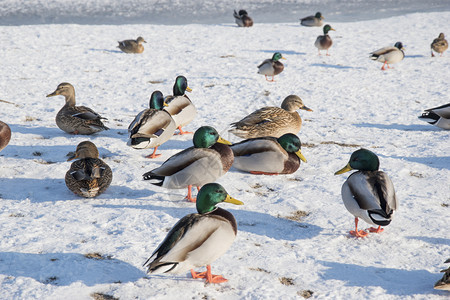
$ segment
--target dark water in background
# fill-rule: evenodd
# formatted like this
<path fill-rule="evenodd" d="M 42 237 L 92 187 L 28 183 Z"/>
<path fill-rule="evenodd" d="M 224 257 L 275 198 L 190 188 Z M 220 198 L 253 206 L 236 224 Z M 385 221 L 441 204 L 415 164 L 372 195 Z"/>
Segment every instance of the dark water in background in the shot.
<path fill-rule="evenodd" d="M 32 0 L 0 0 L 0 25 L 56 24 L 60 23 L 95 24 L 182 24 L 199 23 L 203 24 L 234 23 L 232 14 L 234 9 L 245 8 L 256 23 L 296 22 L 302 17 L 313 14 L 317 11 L 321 11 L 327 22 L 340 21 L 338 22 L 355 21 L 383 18 L 417 12 L 450 11 L 450 0 L 306 0 L 280 0 L 271 2 L 260 0 L 247 1 L 217 0 L 86 0 L 46 0 L 42 1 Z M 443 24 L 448 22 L 450 20 L 443 20 Z"/>

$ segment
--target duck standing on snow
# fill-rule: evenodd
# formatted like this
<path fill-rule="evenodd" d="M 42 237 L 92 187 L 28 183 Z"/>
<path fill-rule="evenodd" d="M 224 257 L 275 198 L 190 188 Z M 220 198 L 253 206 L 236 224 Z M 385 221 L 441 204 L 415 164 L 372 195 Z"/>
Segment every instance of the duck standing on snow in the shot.
<path fill-rule="evenodd" d="M 429 109 L 426 109 L 424 113 L 420 116 L 418 118 L 442 129 L 450 130 L 450 103 L 437 107 Z"/>
<path fill-rule="evenodd" d="M 69 83 L 64 82 L 58 85 L 57 89 L 52 93 L 45 97 L 51 97 L 61 95 L 65 97 L 65 104 L 56 116 L 56 123 L 59 128 L 67 133 L 87 135 L 93 134 L 105 130 L 110 129 L 104 125 L 101 120 L 105 119 L 88 107 L 82 106 L 76 106 L 75 97 L 75 91 L 73 86 Z"/>
<path fill-rule="evenodd" d="M 336 31 L 328 24 L 323 27 L 323 31 L 324 35 L 319 35 L 316 40 L 314 44 L 317 49 L 318 47 L 318 55 L 321 55 L 320 51 L 323 50 L 327 50 L 326 55 L 329 56 L 328 49 L 332 46 L 333 42 L 331 38 L 328 34 L 329 30 Z"/>
<path fill-rule="evenodd" d="M 296 110 L 300 109 L 308 111 L 313 111 L 304 105 L 302 99 L 295 95 L 288 95 L 283 101 L 281 107 L 266 107 L 259 109 L 237 122 L 230 124 L 233 128 L 228 131 L 239 137 L 246 139 L 270 136 L 278 138 L 287 133 L 297 134 L 300 130 L 302 123 L 301 117 Z"/>
<path fill-rule="evenodd" d="M 393 64 L 402 61 L 404 57 L 405 56 L 404 51 L 405 50 L 401 42 L 396 42 L 398 43 L 395 43 L 394 47 L 385 47 L 372 52 L 370 58 L 373 60 L 375 60 L 383 63 L 382 70 L 385 70 L 385 66 L 386 64 L 388 68 L 390 68 L 389 64 Z"/>
<path fill-rule="evenodd" d="M 130 40 L 118 41 L 119 45 L 117 47 L 121 50 L 126 53 L 142 53 L 144 50 L 142 43 L 148 43 L 142 37 L 138 37 L 137 40 Z"/>
<path fill-rule="evenodd" d="M 273 76 L 280 74 L 284 69 L 284 65 L 278 60 L 283 59 L 285 59 L 280 52 L 275 52 L 277 53 L 274 53 L 271 59 L 267 59 L 263 61 L 259 66 L 258 64 L 258 74 L 266 75 L 265 76 L 266 80 L 271 82 L 275 81 Z M 269 80 L 267 76 L 272 76 L 272 80 Z"/>
<path fill-rule="evenodd" d="M 319 27 L 323 25 L 323 20 L 324 18 L 320 12 L 317 12 L 314 16 L 310 16 L 300 19 L 301 23 L 301 25 L 311 27 L 315 26 Z"/>
<path fill-rule="evenodd" d="M 442 56 L 443 56 L 444 50 L 445 52 L 448 48 L 448 43 L 445 37 L 444 33 L 440 33 L 438 37 L 439 38 L 434 39 L 432 43 L 431 44 L 431 56 L 433 57 L 435 56 L 433 52 L 434 51 L 441 54 L 439 55 Z"/>
<path fill-rule="evenodd" d="M 207 126 L 201 126 L 195 133 L 193 137 L 194 146 L 186 149 L 176 154 L 168 159 L 159 167 L 144 174 L 143 175 L 144 180 L 153 180 L 152 184 L 170 189 L 177 189 L 188 188 L 188 194 L 186 199 L 194 203 L 196 198 L 193 198 L 191 192 L 192 186 L 200 187 L 205 184 L 212 182 L 223 175 L 229 170 L 233 163 L 234 158 L 233 153 L 230 147 L 231 143 L 221 138 L 218 133 L 213 127 Z"/>
<path fill-rule="evenodd" d="M 368 223 L 379 227 L 377 228 L 370 227 L 369 231 L 378 233 L 384 230 L 380 227 L 389 225 L 392 219 L 394 211 L 398 208 L 398 204 L 394 189 L 392 182 L 386 173 L 379 171 L 379 160 L 376 154 L 366 149 L 360 149 L 352 153 L 349 163 L 343 168 L 335 173 L 335 175 L 341 174 L 351 170 L 359 170 L 350 175 L 342 186 L 341 194 L 345 206 L 348 211 L 355 216 L 355 230 L 350 232 L 351 235 L 358 237 L 364 237 L 369 234 L 363 230 L 358 230 L 358 217 Z"/>
<path fill-rule="evenodd" d="M 306 159 L 301 152 L 301 143 L 299 138 L 295 135 L 291 133 L 287 133 L 278 138 L 270 137 L 265 137 L 248 139 L 230 146 L 234 154 L 234 161 L 233 166 L 237 169 L 255 174 L 273 175 L 284 174 L 292 174 L 300 167 L 300 160 L 306 162 Z"/>
<path fill-rule="evenodd" d="M 208 183 L 201 188 L 198 194 L 196 205 L 198 213 L 188 214 L 177 222 L 151 256 L 143 265 L 148 268 L 148 273 L 160 274 L 161 273 L 170 273 L 179 274 L 191 270 L 191 274 L 193 278 L 206 278 L 206 283 L 220 283 L 228 281 L 223 276 L 211 274 L 211 268 L 210 264 L 219 258 L 226 252 L 233 242 L 237 233 L 237 224 L 233 215 L 230 212 L 215 206 L 222 202 L 233 203 L 231 204 L 242 205 L 242 202 L 229 196 L 225 189 L 220 184 L 214 183 Z M 195 272 L 193 268 L 205 266 L 207 267 L 207 272 Z"/>
<path fill-rule="evenodd" d="M 4 149 L 8 144 L 10 140 L 11 136 L 11 130 L 9 126 L 5 123 L 1 121 L 0 122 L 0 151 Z"/>
<path fill-rule="evenodd" d="M 112 172 L 109 166 L 99 158 L 99 153 L 95 144 L 89 141 L 83 141 L 77 146 L 75 154 L 67 160 L 78 159 L 72 163 L 66 174 L 65 179 L 66 186 L 73 192 L 78 195 L 87 198 L 91 198 L 101 194 L 108 188 L 112 180 Z"/>
<path fill-rule="evenodd" d="M 190 123 L 195 117 L 197 113 L 197 109 L 185 93 L 185 91 L 191 92 L 193 90 L 188 86 L 186 77 L 182 76 L 178 76 L 175 81 L 173 88 L 173 95 L 168 96 L 164 99 L 168 106 L 164 108 L 171 115 L 174 120 L 179 131 L 179 135 L 191 133 L 193 132 L 183 131 L 182 127 Z"/>
<path fill-rule="evenodd" d="M 450 291 L 450 267 L 441 271 L 444 273 L 443 277 L 435 283 L 434 288 L 434 289 L 445 290 Z M 446 263 L 450 263 L 450 258 L 443 262 Z"/>
<path fill-rule="evenodd" d="M 152 93 L 150 100 L 150 108 L 146 109 L 139 113 L 128 127 L 128 131 L 130 135 L 127 145 L 137 149 L 141 149 L 154 148 L 153 154 L 146 156 L 146 158 L 154 158 L 159 156 L 162 154 L 156 154 L 157 148 L 172 137 L 176 129 L 175 122 L 167 111 L 162 110 L 165 104 L 163 95 L 159 90 Z"/>
<path fill-rule="evenodd" d="M 237 13 L 234 9 L 234 16 L 236 24 L 240 27 L 249 27 L 253 26 L 253 21 L 248 15 L 247 11 L 245 10 L 239 10 L 239 13 Z"/>

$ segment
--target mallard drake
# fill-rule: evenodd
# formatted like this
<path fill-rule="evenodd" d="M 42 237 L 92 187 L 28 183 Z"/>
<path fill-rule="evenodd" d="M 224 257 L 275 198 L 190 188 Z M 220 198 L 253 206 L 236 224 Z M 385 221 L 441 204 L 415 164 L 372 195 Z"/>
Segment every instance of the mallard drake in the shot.
<path fill-rule="evenodd" d="M 329 56 L 328 49 L 332 46 L 333 42 L 331 38 L 328 34 L 329 31 L 336 31 L 328 24 L 323 27 L 323 31 L 324 35 L 319 35 L 316 40 L 314 44 L 317 49 L 318 47 L 318 55 L 321 55 L 320 51 L 323 50 L 327 50 L 326 55 Z"/>
<path fill-rule="evenodd" d="M 8 144 L 10 140 L 11 136 L 11 130 L 9 126 L 5 123 L 1 121 L 0 122 L 0 151 L 4 149 Z"/>
<path fill-rule="evenodd" d="M 76 106 L 75 97 L 75 91 L 73 86 L 69 83 L 64 82 L 59 84 L 56 90 L 45 97 L 51 97 L 61 95 L 65 97 L 65 104 L 56 116 L 56 123 L 59 128 L 67 133 L 87 135 L 93 134 L 105 130 L 110 129 L 104 125 L 101 120 L 105 119 L 88 107 L 82 106 Z"/>
<path fill-rule="evenodd" d="M 395 43 L 394 47 L 385 47 L 372 52 L 370 58 L 373 60 L 375 60 L 383 63 L 382 70 L 385 70 L 385 66 L 386 64 L 388 68 L 392 68 L 388 64 L 393 64 L 399 62 L 403 59 L 405 55 L 403 50 L 405 50 L 401 42 L 396 42 L 398 43 Z"/>
<path fill-rule="evenodd" d="M 193 137 L 193 142 L 194 146 L 186 149 L 174 155 L 168 159 L 159 167 L 144 174 L 143 175 L 144 180 L 153 180 L 152 184 L 170 189 L 177 189 L 188 188 L 187 200 L 195 202 L 195 198 L 192 197 L 191 191 L 192 185 L 198 188 L 203 185 L 214 181 L 226 173 L 232 165 L 234 158 L 233 153 L 230 147 L 231 143 L 221 138 L 218 133 L 213 127 L 207 126 L 201 126 L 195 133 Z"/>
<path fill-rule="evenodd" d="M 169 113 L 169 112 L 162 110 L 165 105 L 163 94 L 159 90 L 152 93 L 150 100 L 150 108 L 142 111 L 136 116 L 128 128 L 129 138 L 127 145 L 137 149 L 155 148 L 152 154 L 145 157 L 150 158 L 154 158 L 159 156 L 162 154 L 156 154 L 157 148 L 172 137 L 176 129 L 175 122 Z"/>
<path fill-rule="evenodd" d="M 315 26 L 319 27 L 323 25 L 323 20 L 324 18 L 320 12 L 317 12 L 314 16 L 310 16 L 300 19 L 301 23 L 301 25 L 310 27 Z"/>
<path fill-rule="evenodd" d="M 302 123 L 300 116 L 296 110 L 300 109 L 308 111 L 313 111 L 304 105 L 302 99 L 295 95 L 289 95 L 282 101 L 281 108 L 277 107 L 266 107 L 259 109 L 237 122 L 230 124 L 233 128 L 228 131 L 238 136 L 245 139 L 269 136 L 275 137 L 277 138 L 287 133 L 297 134 L 300 130 Z"/>
<path fill-rule="evenodd" d="M 379 160 L 376 154 L 371 151 L 362 148 L 352 153 L 349 163 L 343 168 L 335 173 L 335 175 L 341 174 L 351 170 L 358 170 L 349 176 L 343 185 L 341 193 L 344 204 L 347 210 L 355 216 L 355 230 L 350 232 L 351 235 L 358 237 L 364 237 L 368 235 L 367 231 L 358 230 L 358 218 L 362 219 L 366 222 L 373 225 L 378 225 L 378 228 L 371 227 L 369 231 L 378 233 L 384 230 L 380 227 L 389 225 L 392 219 L 394 211 L 398 208 L 398 203 L 392 182 L 386 173 L 379 171 Z"/>
<path fill-rule="evenodd" d="M 143 266 L 148 268 L 147 272 L 156 274 L 161 273 L 170 273 L 179 274 L 191 270 L 191 274 L 193 278 L 206 278 L 206 283 L 220 283 L 228 281 L 221 276 L 211 274 L 211 268 L 210 264 L 223 255 L 229 248 L 235 239 L 237 232 L 237 224 L 233 215 L 230 212 L 215 206 L 222 202 L 233 203 L 231 204 L 242 205 L 242 202 L 231 197 L 221 185 L 217 183 L 208 183 L 201 188 L 198 194 L 196 205 L 198 213 L 189 214 L 179 220 L 169 232 L 164 240 L 147 260 Z M 193 270 L 193 268 L 206 266 L 208 271 L 198 273 Z"/>
<path fill-rule="evenodd" d="M 239 13 L 236 12 L 236 10 L 234 10 L 234 16 L 236 24 L 240 27 L 249 27 L 253 26 L 253 21 L 248 15 L 247 11 L 245 10 L 239 10 Z"/>
<path fill-rule="evenodd" d="M 434 288 L 434 289 L 445 290 L 450 291 L 450 267 L 448 268 L 440 271 L 444 273 L 443 277 L 435 283 Z M 446 263 L 450 263 L 450 258 L 443 262 Z"/>
<path fill-rule="evenodd" d="M 178 76 L 175 81 L 173 88 L 173 95 L 168 96 L 164 99 L 168 106 L 163 108 L 171 114 L 175 122 L 180 134 L 192 133 L 193 132 L 183 131 L 182 127 L 190 123 L 195 117 L 197 113 L 197 109 L 185 93 L 185 91 L 191 92 L 193 90 L 188 86 L 186 77 L 182 76 Z"/>
<path fill-rule="evenodd" d="M 285 59 L 280 52 L 275 52 L 277 53 L 274 53 L 271 59 L 267 59 L 263 61 L 259 66 L 258 64 L 258 74 L 266 75 L 265 76 L 266 80 L 271 82 L 275 81 L 273 76 L 280 74 L 284 69 L 284 65 L 278 60 L 283 59 Z M 267 76 L 272 76 L 272 80 L 269 80 Z"/>
<path fill-rule="evenodd" d="M 233 166 L 237 169 L 255 174 L 275 175 L 282 174 L 290 174 L 295 172 L 300 166 L 300 160 L 306 162 L 306 159 L 301 152 L 301 143 L 299 137 L 291 133 L 287 133 L 278 138 L 270 137 L 265 137 L 248 139 L 230 146 L 234 154 L 234 161 Z"/>
<path fill-rule="evenodd" d="M 443 56 L 444 50 L 445 52 L 448 48 L 448 43 L 445 37 L 444 33 L 440 33 L 438 37 L 439 38 L 434 39 L 432 43 L 431 44 L 431 56 L 433 57 L 435 56 L 433 52 L 434 51 L 441 54 L 439 55 L 442 56 Z"/>
<path fill-rule="evenodd" d="M 144 50 L 142 43 L 148 43 L 141 37 L 139 37 L 135 40 L 131 40 L 118 41 L 119 45 L 117 47 L 121 50 L 126 53 L 142 53 Z"/>
<path fill-rule="evenodd" d="M 426 109 L 422 115 L 418 117 L 420 119 L 440 128 L 448 130 L 450 130 L 450 103 L 437 107 L 428 109 Z"/>
<path fill-rule="evenodd" d="M 69 162 L 74 159 L 78 159 L 71 164 L 70 168 L 65 175 L 65 182 L 67 187 L 73 192 L 81 197 L 90 198 L 97 196 L 104 192 L 109 186 L 112 180 L 112 172 L 110 167 L 100 159 L 98 150 L 94 143 L 88 141 L 84 141 L 79 143 L 76 149 L 75 154 L 68 159 Z"/>

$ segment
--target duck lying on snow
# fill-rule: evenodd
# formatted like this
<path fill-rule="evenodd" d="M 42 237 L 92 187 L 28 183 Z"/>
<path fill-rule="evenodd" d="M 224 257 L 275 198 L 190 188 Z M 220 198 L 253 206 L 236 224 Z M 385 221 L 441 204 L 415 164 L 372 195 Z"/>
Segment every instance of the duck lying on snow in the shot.
<path fill-rule="evenodd" d="M 164 99 L 167 105 L 164 109 L 170 113 L 175 122 L 180 134 L 187 134 L 193 132 L 183 131 L 182 127 L 190 123 L 195 117 L 197 113 L 196 108 L 192 102 L 185 93 L 185 91 L 191 92 L 193 90 L 188 86 L 186 77 L 182 76 L 178 76 L 175 81 L 173 88 L 173 95 L 168 96 Z"/>
<path fill-rule="evenodd" d="M 105 119 L 88 107 L 82 106 L 76 106 L 75 97 L 75 91 L 73 86 L 69 83 L 64 82 L 58 85 L 57 89 L 52 93 L 45 97 L 51 97 L 61 95 L 65 97 L 65 104 L 56 116 L 56 123 L 59 128 L 67 133 L 87 135 L 93 134 L 105 130 L 110 129 L 104 125 L 101 120 Z"/>
<path fill-rule="evenodd" d="M 240 27 L 249 27 L 253 26 L 253 21 L 248 15 L 247 11 L 245 10 L 239 10 L 239 13 L 237 13 L 234 9 L 234 16 L 236 24 Z"/>
<path fill-rule="evenodd" d="M 112 180 L 112 172 L 109 166 L 99 158 L 99 153 L 95 144 L 89 141 L 83 141 L 77 146 L 75 154 L 67 160 L 78 159 L 71 164 L 70 168 L 67 172 L 65 178 L 65 183 L 69 190 L 80 196 L 88 198 L 94 197 L 104 192 L 109 186 Z"/>
<path fill-rule="evenodd" d="M 398 43 L 395 43 L 394 47 L 385 47 L 372 52 L 370 58 L 373 60 L 375 60 L 383 63 L 382 70 L 385 70 L 385 66 L 386 64 L 388 68 L 390 68 L 389 64 L 393 64 L 402 61 L 405 57 L 403 44 L 400 42 L 396 42 Z"/>
<path fill-rule="evenodd" d="M 420 119 L 440 128 L 448 130 L 450 130 L 450 103 L 437 107 L 428 109 L 426 109 L 422 115 L 418 117 Z"/>
<path fill-rule="evenodd" d="M 130 136 L 127 145 L 137 149 L 155 148 L 152 154 L 145 157 L 150 158 L 154 158 L 159 156 L 162 154 L 156 154 L 157 148 L 172 137 L 176 129 L 175 122 L 169 113 L 162 109 L 165 105 L 163 94 L 159 91 L 156 91 L 152 93 L 150 100 L 150 108 L 144 110 L 138 114 L 129 126 L 128 129 Z"/>
<path fill-rule="evenodd" d="M 117 42 L 120 44 L 117 47 L 121 50 L 126 53 L 142 53 L 144 50 L 142 43 L 146 43 L 146 42 L 143 37 L 139 37 L 135 40 L 126 40 Z"/>
<path fill-rule="evenodd" d="M 380 227 L 389 225 L 392 219 L 394 211 L 398 208 L 398 204 L 394 189 L 392 182 L 386 173 L 379 171 L 379 160 L 376 154 L 366 149 L 361 149 L 356 151 L 351 155 L 349 163 L 343 168 L 335 173 L 335 175 L 341 174 L 351 170 L 359 170 L 350 175 L 342 186 L 342 199 L 347 210 L 355 216 L 355 231 L 350 231 L 350 234 L 357 237 L 364 237 L 369 234 L 365 231 L 357 229 L 358 218 L 362 219 L 366 222 L 373 225 L 378 225 L 378 228 L 370 228 L 370 232 L 380 232 L 384 230 Z"/>
<path fill-rule="evenodd" d="M 283 101 L 281 107 L 266 107 L 259 109 L 237 122 L 230 124 L 233 128 L 228 131 L 238 136 L 245 139 L 269 136 L 275 137 L 277 138 L 287 133 L 297 134 L 300 130 L 302 123 L 300 116 L 296 110 L 301 109 L 309 111 L 313 111 L 304 105 L 301 98 L 295 95 L 288 95 Z"/>
<path fill-rule="evenodd" d="M 148 268 L 148 272 L 156 274 L 161 273 L 181 273 L 191 269 L 191 274 L 193 278 L 206 278 L 206 283 L 217 283 L 226 282 L 227 280 L 221 276 L 211 274 L 211 268 L 210 264 L 219 258 L 226 252 L 233 242 L 237 233 L 237 224 L 233 215 L 227 211 L 215 206 L 222 202 L 226 202 L 242 206 L 242 202 L 231 197 L 221 185 L 216 183 L 210 183 L 203 186 L 199 191 L 196 205 L 198 213 L 190 214 L 185 216 L 177 222 L 151 256 L 143 265 Z M 198 273 L 192 269 L 207 265 L 207 271 Z"/>
<path fill-rule="evenodd" d="M 164 187 L 170 189 L 177 189 L 188 188 L 187 200 L 195 202 L 195 198 L 192 197 L 191 190 L 192 186 L 200 187 L 205 184 L 212 182 L 226 173 L 231 168 L 234 158 L 233 153 L 229 146 L 231 143 L 221 138 L 215 129 L 209 126 L 201 126 L 195 133 L 193 137 L 194 146 L 186 149 L 176 154 L 168 159 L 159 167 L 144 174 L 143 175 L 144 180 L 152 180 L 152 184 Z"/>
<path fill-rule="evenodd" d="M 232 145 L 231 148 L 234 154 L 234 161 L 233 166 L 237 169 L 255 174 L 275 175 L 280 174 L 290 174 L 295 172 L 300 166 L 300 160 L 307 162 L 301 151 L 301 143 L 299 138 L 290 132 L 278 138 L 270 137 L 265 137 L 249 139 L 243 141 Z"/>
<path fill-rule="evenodd" d="M 323 21 L 324 17 L 322 16 L 321 12 L 317 12 L 314 16 L 310 16 L 300 19 L 301 23 L 301 25 L 310 27 L 315 26 L 319 27 L 323 25 Z"/>

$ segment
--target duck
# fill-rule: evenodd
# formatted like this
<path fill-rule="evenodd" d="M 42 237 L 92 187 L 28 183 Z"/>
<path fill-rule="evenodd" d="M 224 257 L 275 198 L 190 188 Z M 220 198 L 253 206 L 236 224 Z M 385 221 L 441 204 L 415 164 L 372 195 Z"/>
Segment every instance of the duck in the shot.
<path fill-rule="evenodd" d="M 253 20 L 248 15 L 247 11 L 245 10 L 239 10 L 239 13 L 236 12 L 236 10 L 234 10 L 234 16 L 236 24 L 240 27 L 249 27 L 253 26 Z"/>
<path fill-rule="evenodd" d="M 263 174 L 266 175 L 291 174 L 298 170 L 300 164 L 300 160 L 307 162 L 301 151 L 301 142 L 297 135 L 291 133 L 287 133 L 278 138 L 270 137 L 264 137 L 248 139 L 230 146 L 234 155 L 234 160 L 233 167 L 239 170 L 259 175 Z"/>
<path fill-rule="evenodd" d="M 279 52 L 275 52 L 272 57 L 271 59 L 267 59 L 263 61 L 260 65 L 257 66 L 258 70 L 258 74 L 266 75 L 265 76 L 266 80 L 269 81 L 274 82 L 274 76 L 280 74 L 284 69 L 284 65 L 278 60 L 283 59 L 287 59 Z M 268 76 L 272 76 L 271 80 L 268 79 Z"/>
<path fill-rule="evenodd" d="M 300 109 L 308 111 L 313 111 L 304 105 L 302 99 L 296 95 L 288 95 L 283 101 L 281 107 L 264 107 L 255 111 L 237 122 L 231 123 L 231 127 L 230 132 L 239 137 L 246 139 L 270 136 L 278 138 L 287 133 L 297 134 L 300 130 L 302 123 L 301 117 L 296 110 Z"/>
<path fill-rule="evenodd" d="M 135 40 L 131 40 L 133 39 L 128 40 L 118 41 L 118 45 L 117 47 L 121 50 L 126 53 L 142 53 L 144 50 L 143 43 L 148 43 L 140 36 Z"/>
<path fill-rule="evenodd" d="M 8 124 L 4 123 L 5 122 L 0 121 L 0 151 L 2 151 L 8 144 L 10 140 L 11 136 L 11 130 Z"/>
<path fill-rule="evenodd" d="M 384 47 L 375 51 L 370 53 L 371 54 L 370 58 L 374 60 L 384 63 L 380 70 L 386 70 L 385 67 L 387 64 L 387 68 L 392 68 L 388 65 L 393 64 L 402 61 L 405 57 L 403 44 L 400 42 L 396 42 L 398 43 L 395 43 L 394 47 Z"/>
<path fill-rule="evenodd" d="M 164 99 L 167 105 L 164 109 L 171 115 L 175 122 L 180 135 L 187 134 L 191 134 L 192 132 L 182 130 L 182 127 L 190 123 L 195 118 L 197 114 L 197 110 L 195 106 L 189 98 L 185 93 L 185 91 L 192 92 L 192 89 L 188 85 L 187 80 L 185 76 L 181 75 L 176 77 L 175 82 L 173 88 L 173 95 L 168 96 Z"/>
<path fill-rule="evenodd" d="M 70 83 L 64 82 L 58 85 L 56 90 L 52 93 L 47 95 L 46 97 L 51 97 L 61 95 L 65 97 L 65 104 L 57 114 L 56 117 L 56 123 L 59 128 L 67 133 L 74 134 L 89 135 L 110 129 L 105 126 L 101 120 L 106 118 L 102 117 L 91 109 L 84 106 L 76 106 L 75 97 L 75 89 Z"/>
<path fill-rule="evenodd" d="M 225 174 L 231 168 L 234 158 L 233 152 L 229 146 L 230 142 L 220 137 L 216 129 L 210 126 L 202 126 L 195 131 L 193 138 L 193 142 L 194 146 L 188 148 L 174 155 L 168 159 L 159 167 L 143 174 L 143 179 L 148 180 L 155 185 L 170 189 L 179 189 L 188 188 L 187 200 L 192 202 L 196 201 L 191 192 L 192 186 L 196 186 L 198 190 L 203 185 L 214 181 Z"/>
<path fill-rule="evenodd" d="M 450 103 L 448 103 L 441 106 L 435 107 L 434 108 L 426 109 L 422 115 L 418 117 L 419 119 L 427 122 L 433 125 L 443 129 L 450 130 Z"/>
<path fill-rule="evenodd" d="M 444 33 L 440 33 L 438 37 L 439 38 L 434 39 L 432 43 L 431 44 L 431 56 L 434 57 L 434 52 L 436 52 L 440 54 L 440 56 L 443 56 L 443 54 L 448 48 L 448 43 L 445 37 Z"/>
<path fill-rule="evenodd" d="M 241 201 L 231 197 L 227 192 L 223 186 L 217 183 L 208 183 L 203 186 L 198 193 L 196 205 L 197 213 L 188 214 L 181 219 L 174 225 L 165 238 L 149 258 L 145 261 L 144 266 L 149 274 L 158 274 L 165 273 L 179 274 L 190 270 L 192 278 L 205 278 L 207 283 L 220 283 L 228 281 L 222 275 L 213 275 L 211 272 L 211 263 L 218 259 L 230 248 L 237 234 L 237 223 L 233 215 L 228 211 L 216 206 L 218 204 L 224 202 L 231 203 L 237 205 L 244 205 Z M 207 272 L 195 272 L 194 268 L 206 266 Z"/>
<path fill-rule="evenodd" d="M 450 267 L 448 268 L 440 271 L 444 273 L 443 277 L 435 283 L 434 288 L 435 289 L 441 290 L 445 290 L 450 291 Z M 443 262 L 446 263 L 450 263 L 450 258 Z"/>
<path fill-rule="evenodd" d="M 78 159 L 71 164 L 71 165 L 65 176 L 65 182 L 68 189 L 79 196 L 87 198 L 92 198 L 97 196 L 104 192 L 110 185 L 113 176 L 111 168 L 103 161 L 99 157 L 99 152 L 95 144 L 89 141 L 84 141 L 79 143 L 75 152 L 67 161 Z"/>
<path fill-rule="evenodd" d="M 398 202 L 392 181 L 386 173 L 379 170 L 379 159 L 375 152 L 362 148 L 353 152 L 347 165 L 335 173 L 335 175 L 341 174 L 353 170 L 358 170 L 351 174 L 343 184 L 341 192 L 343 201 L 346 208 L 355 218 L 355 230 L 350 232 L 351 235 L 357 237 L 366 237 L 369 233 L 363 230 L 358 230 L 358 218 L 362 219 L 369 224 L 378 226 L 378 228 L 370 227 L 369 232 L 379 233 L 385 230 L 380 226 L 386 226 L 390 224 L 392 220 L 394 212 L 397 210 Z"/>
<path fill-rule="evenodd" d="M 329 31 L 336 31 L 328 24 L 323 27 L 323 31 L 324 35 L 319 35 L 316 40 L 314 44 L 317 49 L 318 47 L 318 53 L 319 57 L 321 55 L 320 51 L 323 50 L 327 50 L 326 55 L 329 56 L 329 54 L 328 52 L 330 47 L 332 46 L 333 42 L 331 38 L 328 34 Z"/>
<path fill-rule="evenodd" d="M 309 27 L 313 27 L 314 26 L 319 27 L 323 25 L 323 21 L 324 17 L 322 16 L 321 12 L 317 12 L 314 16 L 310 16 L 300 19 L 301 23 L 301 25 Z"/>
<path fill-rule="evenodd" d="M 164 106 L 167 105 L 164 100 L 163 94 L 159 91 L 154 91 L 150 98 L 149 108 L 142 111 L 137 115 L 128 127 L 129 139 L 127 145 L 137 149 L 141 149 L 154 148 L 153 153 L 145 157 L 153 159 L 153 158 L 161 156 L 161 154 L 156 154 L 157 148 L 172 137 L 176 129 L 176 124 L 169 112 L 163 110 Z"/>

